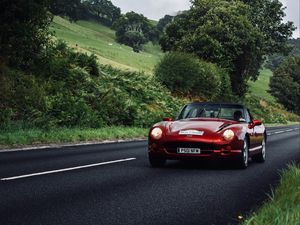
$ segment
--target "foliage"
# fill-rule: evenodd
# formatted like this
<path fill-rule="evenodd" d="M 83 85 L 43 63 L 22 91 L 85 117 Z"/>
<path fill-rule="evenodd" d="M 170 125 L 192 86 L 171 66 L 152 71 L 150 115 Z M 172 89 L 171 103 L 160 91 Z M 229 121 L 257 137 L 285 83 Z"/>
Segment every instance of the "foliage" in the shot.
<path fill-rule="evenodd" d="M 258 28 L 260 33 L 263 35 L 263 39 L 262 50 L 264 54 L 283 53 L 287 53 L 291 50 L 287 44 L 288 38 L 292 36 L 292 32 L 296 29 L 293 24 L 293 23 L 289 21 L 283 24 L 283 19 L 285 15 L 283 4 L 278 0 L 240 0 L 250 6 L 250 12 L 249 17 L 252 24 Z"/>
<path fill-rule="evenodd" d="M 127 44 L 127 45 L 132 47 L 134 52 L 139 52 L 142 48 L 140 47 L 148 41 L 146 39 L 142 32 L 133 30 L 128 30 L 130 31 L 126 31 L 122 39 L 123 43 Z"/>
<path fill-rule="evenodd" d="M 77 125 L 88 126 L 99 126 L 102 122 L 98 121 L 92 108 L 88 101 L 84 100 L 88 98 L 88 91 L 93 88 L 93 82 L 91 78 L 99 75 L 98 65 L 94 56 L 90 56 L 80 53 L 76 53 L 67 48 L 65 44 L 59 42 L 53 46 L 49 45 L 47 48 L 36 62 L 35 67 L 32 67 L 30 72 L 25 73 L 17 70 L 12 70 L 5 67 L 1 69 L 1 80 L 6 80 L 1 85 L 0 99 L 2 103 L 1 111 L 9 109 L 13 111 L 13 116 L 9 116 L 14 120 L 18 120 L 31 121 L 31 123 L 44 128 L 59 126 L 73 126 Z"/>
<path fill-rule="evenodd" d="M 288 55 L 280 54 L 274 54 L 269 56 L 266 62 L 266 67 L 272 70 L 273 71 L 286 59 L 289 57 L 294 56 L 300 55 L 300 38 L 296 39 L 292 39 L 288 41 L 288 43 L 291 49 L 292 49 Z"/>
<path fill-rule="evenodd" d="M 285 42 L 292 33 L 293 27 L 291 23 L 282 24 L 283 11 L 281 3 L 275 4 L 269 4 L 275 7 L 271 13 L 266 1 L 261 1 L 262 10 L 258 10 L 254 5 L 243 3 L 237 0 L 230 1 L 220 0 L 213 1 L 207 0 L 193 0 L 191 9 L 175 17 L 172 23 L 166 29 L 166 35 L 162 37 L 160 43 L 164 51 L 178 51 L 194 53 L 200 58 L 215 63 L 229 71 L 233 92 L 241 97 L 247 92 L 247 81 L 251 78 L 255 80 L 257 77 L 259 69 L 264 59 L 263 57 L 272 49 L 272 53 L 285 49 Z M 265 26 L 274 24 L 278 25 L 273 28 L 264 30 Z M 258 19 L 265 16 L 268 18 L 262 22 Z"/>
<path fill-rule="evenodd" d="M 52 19 L 50 13 L 48 12 L 49 0 L 30 0 L 32 1 L 22 0 L 15 1 L 7 0 L 1 0 L 0 5 L 0 61 L 17 68 L 27 69 L 42 50 L 49 40 L 49 36 L 48 27 Z"/>
<path fill-rule="evenodd" d="M 285 61 L 274 71 L 274 75 L 271 79 L 270 84 L 270 91 L 273 96 L 282 104 L 289 110 L 294 112 L 300 115 L 300 60 L 300 56 L 295 56 L 289 58 Z"/>
<path fill-rule="evenodd" d="M 164 17 L 159 20 L 156 27 L 158 31 L 162 33 L 165 32 L 166 26 L 171 23 L 174 17 L 175 16 L 165 15 Z"/>
<path fill-rule="evenodd" d="M 264 123 L 271 124 L 276 123 L 285 124 L 289 121 L 288 120 L 292 118 L 289 114 L 284 114 L 284 112 L 283 108 L 279 104 L 265 100 L 263 100 L 259 97 L 254 95 L 246 95 L 244 99 L 240 102 L 250 109 L 251 113 L 254 117 L 256 119 L 262 120 Z M 299 117 L 294 117 L 295 121 L 299 121 Z"/>
<path fill-rule="evenodd" d="M 39 59 L 36 60 L 34 66 L 32 66 L 31 71 L 35 74 L 42 74 L 47 77 L 53 77 L 58 80 L 68 77 L 72 70 L 76 69 L 76 67 L 83 68 L 90 75 L 94 76 L 98 76 L 100 72 L 98 67 L 97 58 L 94 54 L 88 55 L 85 53 L 76 52 L 69 48 L 65 42 L 60 40 L 48 45 L 40 55 Z"/>
<path fill-rule="evenodd" d="M 165 56 L 157 66 L 155 70 L 155 74 L 157 78 L 173 92 L 180 92 L 187 95 L 201 96 L 209 100 L 229 100 L 231 95 L 231 90 L 229 78 L 227 73 L 219 68 L 214 64 L 205 62 L 199 59 L 192 54 L 184 53 L 173 52 L 165 55 Z"/>
<path fill-rule="evenodd" d="M 81 18 L 84 19 L 95 19 L 108 26 L 112 26 L 113 23 L 121 16 L 121 12 L 120 8 L 113 5 L 111 1 L 109 0 L 87 0 L 82 3 L 82 13 Z"/>
<path fill-rule="evenodd" d="M 175 116 L 182 102 L 172 97 L 168 91 L 154 78 L 142 73 L 132 72 L 123 72 L 110 67 L 102 66 L 100 71 L 95 56 L 81 53 L 76 53 L 62 42 L 58 42 L 47 47 L 35 67 L 32 68 L 31 73 L 25 73 L 17 70 L 13 70 L 6 67 L 1 67 L 0 80 L 0 94 L 1 126 L 6 127 L 11 121 L 24 121 L 25 125 L 30 123 L 33 126 L 50 129 L 57 127 L 96 127 L 124 125 L 129 126 L 142 126 L 146 127 L 160 120 L 165 116 Z"/>
<path fill-rule="evenodd" d="M 81 0 L 51 0 L 49 10 L 53 15 L 66 16 L 71 20 L 69 21 L 77 21 L 80 16 L 81 2 Z"/>
<path fill-rule="evenodd" d="M 167 116 L 171 117 L 175 117 L 177 112 L 183 104 L 183 101 L 172 97 L 166 88 L 164 88 L 156 78 L 152 76 L 148 76 L 142 73 L 132 72 L 124 72 L 106 66 L 101 69 L 104 71 L 103 80 L 108 86 L 106 86 L 107 93 L 103 99 L 103 104 L 107 105 L 109 109 L 113 112 L 116 119 L 127 115 L 127 121 L 131 121 L 130 125 L 147 127 Z M 114 105 L 114 102 L 120 103 Z M 115 111 L 119 109 L 119 113 Z"/>
<path fill-rule="evenodd" d="M 124 15 L 121 16 L 113 25 L 113 27 L 116 31 L 116 40 L 120 43 L 127 45 L 131 47 L 138 53 L 141 49 L 143 44 L 147 43 L 149 41 L 154 41 L 158 39 L 158 32 L 155 27 L 148 19 L 141 14 L 138 14 L 134 12 L 129 12 Z"/>
<path fill-rule="evenodd" d="M 60 16 L 67 16 L 70 21 L 76 21 L 79 19 L 90 20 L 94 20 L 98 21 L 107 26 L 111 26 L 120 16 L 121 12 L 120 8 L 114 6 L 110 0 L 83 0 L 85 1 L 77 0 L 52 0 L 49 9 L 52 14 Z"/>

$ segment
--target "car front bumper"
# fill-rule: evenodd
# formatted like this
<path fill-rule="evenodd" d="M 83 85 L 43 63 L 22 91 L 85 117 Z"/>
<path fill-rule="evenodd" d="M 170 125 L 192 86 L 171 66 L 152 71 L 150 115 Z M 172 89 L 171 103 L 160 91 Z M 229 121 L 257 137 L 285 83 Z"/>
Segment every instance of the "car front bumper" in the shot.
<path fill-rule="evenodd" d="M 167 159 L 173 159 L 196 158 L 232 158 L 240 156 L 242 152 L 241 148 L 239 146 L 227 144 L 219 144 L 221 145 L 204 143 L 194 142 L 175 142 L 161 143 L 149 142 L 148 147 L 148 151 L 151 155 L 159 157 L 163 157 Z M 194 154 L 178 153 L 178 148 L 183 148 L 199 148 L 201 152 Z"/>

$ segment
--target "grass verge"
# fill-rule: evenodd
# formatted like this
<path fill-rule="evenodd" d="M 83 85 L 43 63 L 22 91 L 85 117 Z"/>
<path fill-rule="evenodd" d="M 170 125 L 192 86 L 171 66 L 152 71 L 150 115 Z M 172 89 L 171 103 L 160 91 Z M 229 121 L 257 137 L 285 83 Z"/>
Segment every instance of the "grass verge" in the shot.
<path fill-rule="evenodd" d="M 46 131 L 41 129 L 29 129 L 10 131 L 0 133 L 0 148 L 7 148 L 16 147 L 24 145 L 56 144 L 61 143 L 73 143 L 91 141 L 117 140 L 122 139 L 143 138 L 147 137 L 148 129 L 143 128 L 131 127 L 105 127 L 107 128 L 91 129 L 69 128 L 64 128 Z"/>
<path fill-rule="evenodd" d="M 274 190 L 270 196 L 270 200 L 266 202 L 263 206 L 253 213 L 253 215 L 244 222 L 243 225 L 292 225 L 300 225 L 300 166 L 295 164 L 290 164 L 288 168 L 282 171 L 281 176 L 281 180 L 279 186 Z"/>
<path fill-rule="evenodd" d="M 284 123 L 270 124 L 263 124 L 267 127 L 274 127 L 285 126 L 300 125 L 300 120 L 299 122 L 291 121 L 286 122 L 288 123 Z"/>

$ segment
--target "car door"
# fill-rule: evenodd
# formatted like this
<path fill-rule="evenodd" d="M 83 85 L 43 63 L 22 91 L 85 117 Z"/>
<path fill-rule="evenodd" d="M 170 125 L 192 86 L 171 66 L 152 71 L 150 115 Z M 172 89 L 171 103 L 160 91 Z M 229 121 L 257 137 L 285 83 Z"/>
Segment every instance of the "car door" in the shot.
<path fill-rule="evenodd" d="M 257 125 L 259 126 L 255 126 L 254 129 L 255 143 L 256 147 L 261 146 L 262 140 L 263 142 L 264 134 L 264 126 L 262 125 Z"/>
<path fill-rule="evenodd" d="M 250 141 L 249 146 L 250 150 L 252 148 L 254 148 L 256 140 L 255 142 L 254 129 L 254 127 L 251 127 L 252 119 L 252 117 L 248 109 L 245 109 L 245 119 L 248 125 L 247 126 L 247 132 L 249 135 L 249 141 Z"/>
<path fill-rule="evenodd" d="M 250 149 L 256 148 L 260 146 L 262 142 L 264 133 L 263 125 L 251 126 L 253 123 L 254 119 L 249 110 L 250 109 L 247 109 L 248 115 L 249 113 L 250 120 L 250 124 L 251 129 L 249 127 L 249 130 L 251 130 L 250 138 L 251 145 Z"/>

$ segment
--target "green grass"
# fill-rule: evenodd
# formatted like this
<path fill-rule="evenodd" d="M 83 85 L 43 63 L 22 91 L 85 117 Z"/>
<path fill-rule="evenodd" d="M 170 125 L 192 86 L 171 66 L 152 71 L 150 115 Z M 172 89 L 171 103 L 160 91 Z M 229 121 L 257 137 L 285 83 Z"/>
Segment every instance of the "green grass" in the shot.
<path fill-rule="evenodd" d="M 38 129 L 30 129 L 10 131 L 2 131 L 0 134 L 0 149 L 3 148 L 20 146 L 25 145 L 30 145 L 66 143 L 72 143 L 92 141 L 117 140 L 122 139 L 141 138 L 145 138 L 149 130 L 144 128 L 128 127 L 105 127 L 107 128 L 92 129 L 86 128 L 82 129 L 78 128 L 65 128 L 50 130 L 49 131 Z"/>
<path fill-rule="evenodd" d="M 78 21 L 75 23 L 70 23 L 68 20 L 55 16 L 50 29 L 55 33 L 56 37 L 65 41 L 72 47 L 79 51 L 90 53 L 94 53 L 99 58 L 99 63 L 109 65 L 124 70 L 139 71 L 143 71 L 149 74 L 152 73 L 154 67 L 161 58 L 163 54 L 158 45 L 154 45 L 151 43 L 146 44 L 142 52 L 138 53 L 133 52 L 131 48 L 127 46 L 118 44 L 115 40 L 115 32 L 109 28 L 93 21 Z"/>
<path fill-rule="evenodd" d="M 252 82 L 254 81 L 249 81 L 249 93 L 250 91 L 251 95 L 255 95 L 264 99 L 271 102 L 275 102 L 275 100 L 273 96 L 268 93 L 269 87 L 270 78 L 271 78 L 273 74 L 271 70 L 263 68 L 260 72 L 260 74 L 257 80 L 258 81 Z"/>
<path fill-rule="evenodd" d="M 248 82 L 249 86 L 249 90 L 247 94 L 247 98 L 252 100 L 251 104 L 247 106 L 252 110 L 252 112 L 258 119 L 262 119 L 266 123 L 274 123 L 287 125 L 288 124 L 293 124 L 288 122 L 293 122 L 295 124 L 299 124 L 300 119 L 299 115 L 294 114 L 285 110 L 283 106 L 277 103 L 276 99 L 268 92 L 269 88 L 270 79 L 273 75 L 272 71 L 268 69 L 264 68 L 260 70 L 261 71 L 256 82 L 250 81 Z"/>
<path fill-rule="evenodd" d="M 289 165 L 287 169 L 282 172 L 281 179 L 279 186 L 274 190 L 270 196 L 270 200 L 268 201 L 260 208 L 249 218 L 242 224 L 247 225 L 300 225 L 300 166 L 293 164 L 294 165 Z"/>

